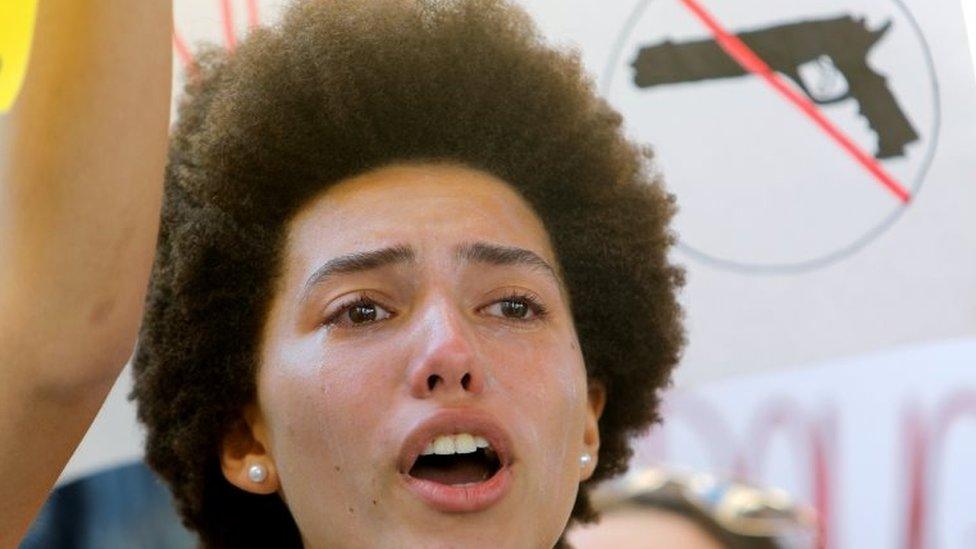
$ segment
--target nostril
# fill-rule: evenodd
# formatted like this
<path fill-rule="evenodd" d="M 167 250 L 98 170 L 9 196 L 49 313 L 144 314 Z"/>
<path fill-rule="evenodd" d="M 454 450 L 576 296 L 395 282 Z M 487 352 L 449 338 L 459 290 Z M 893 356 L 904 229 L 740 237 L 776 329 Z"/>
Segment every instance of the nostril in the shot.
<path fill-rule="evenodd" d="M 461 380 L 461 384 L 463 388 L 463 389 L 468 390 L 469 388 L 471 377 L 470 373 L 465 373 Z"/>
<path fill-rule="evenodd" d="M 431 374 L 433 375 L 428 376 L 427 381 L 428 390 L 433 390 L 436 386 L 441 377 L 435 374 Z"/>

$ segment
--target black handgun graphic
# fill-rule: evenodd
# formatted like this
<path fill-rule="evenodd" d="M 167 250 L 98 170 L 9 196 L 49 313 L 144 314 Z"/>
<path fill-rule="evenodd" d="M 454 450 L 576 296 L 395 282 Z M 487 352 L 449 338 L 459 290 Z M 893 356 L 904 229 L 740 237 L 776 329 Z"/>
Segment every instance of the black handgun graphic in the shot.
<path fill-rule="evenodd" d="M 741 33 L 736 35 L 774 70 L 788 77 L 801 87 L 808 97 L 817 105 L 826 105 L 854 98 L 858 102 L 859 110 L 878 137 L 878 147 L 874 157 L 881 159 L 904 155 L 904 147 L 919 137 L 889 89 L 885 77 L 875 72 L 867 63 L 868 52 L 892 26 L 890 20 L 877 30 L 869 30 L 862 19 L 848 16 L 791 23 Z M 634 63 L 634 83 L 639 89 L 662 85 L 750 75 L 712 39 L 696 41 L 679 43 L 668 41 L 640 48 Z M 800 68 L 806 64 L 814 66 L 828 80 L 839 72 L 847 81 L 842 92 L 831 93 L 815 89 L 801 75 Z"/>

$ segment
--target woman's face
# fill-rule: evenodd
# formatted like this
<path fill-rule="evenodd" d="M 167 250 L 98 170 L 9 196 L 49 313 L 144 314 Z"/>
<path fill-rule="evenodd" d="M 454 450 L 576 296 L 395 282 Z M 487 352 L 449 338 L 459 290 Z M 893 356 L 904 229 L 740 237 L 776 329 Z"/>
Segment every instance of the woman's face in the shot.
<path fill-rule="evenodd" d="M 555 255 L 541 221 L 515 190 L 489 174 L 452 164 L 393 165 L 343 181 L 307 205 L 290 223 L 282 271 L 262 337 L 257 402 L 245 411 L 247 428 L 230 433 L 224 441 L 222 460 L 225 477 L 239 487 L 256 493 L 280 492 L 295 519 L 307 547 L 552 547 L 566 525 L 580 481 L 592 474 L 599 442 L 597 420 L 603 405 L 603 390 L 589 386 Z M 246 470 L 257 463 L 271 471 L 264 482 L 251 482 Z M 583 452 L 594 458 L 581 467 Z"/>

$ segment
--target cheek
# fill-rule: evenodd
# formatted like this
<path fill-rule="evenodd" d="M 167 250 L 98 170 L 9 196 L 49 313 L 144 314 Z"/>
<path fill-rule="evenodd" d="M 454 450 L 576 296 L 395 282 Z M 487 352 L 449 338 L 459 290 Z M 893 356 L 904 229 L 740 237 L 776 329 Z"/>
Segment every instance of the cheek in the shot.
<path fill-rule="evenodd" d="M 568 336 L 564 336 L 509 346 L 506 353 L 504 373 L 499 374 L 510 406 L 519 411 L 521 417 L 533 420 L 518 422 L 526 432 L 527 440 L 545 441 L 548 459 L 556 459 L 575 450 L 581 444 L 587 399 L 586 377 L 581 355 Z"/>
<path fill-rule="evenodd" d="M 293 351 L 286 356 L 278 355 L 279 362 L 263 371 L 262 403 L 269 421 L 273 455 L 285 474 L 292 472 L 301 476 L 300 482 L 315 479 L 321 481 L 323 475 L 340 477 L 328 482 L 340 482 L 351 477 L 349 473 L 368 464 L 373 467 L 378 456 L 369 456 L 367 452 L 376 447 L 368 438 L 382 421 L 384 407 L 378 404 L 386 399 L 394 381 L 387 371 L 374 365 L 387 363 L 389 359 L 371 350 L 339 351 L 324 352 L 322 345 L 309 344 L 302 352 Z"/>
<path fill-rule="evenodd" d="M 554 531 L 560 531 L 571 511 L 579 485 L 579 456 L 583 441 L 587 402 L 586 374 L 580 353 L 566 338 L 557 341 L 534 345 L 520 350 L 523 360 L 519 361 L 513 356 L 508 358 L 508 365 L 518 365 L 518 375 L 505 376 L 504 394 L 507 400 L 505 408 L 509 411 L 509 425 L 517 425 L 521 448 L 519 456 L 520 466 L 520 477 L 524 491 L 520 498 L 524 505 L 534 508 L 532 522 L 536 527 L 543 524 Z"/>

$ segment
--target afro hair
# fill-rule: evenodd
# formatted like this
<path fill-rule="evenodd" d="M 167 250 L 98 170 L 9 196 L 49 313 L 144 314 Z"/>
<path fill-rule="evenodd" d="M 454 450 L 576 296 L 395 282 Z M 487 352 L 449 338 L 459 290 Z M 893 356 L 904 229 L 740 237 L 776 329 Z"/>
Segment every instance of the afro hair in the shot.
<path fill-rule="evenodd" d="M 281 497 L 248 494 L 227 483 L 220 470 L 219 445 L 223 434 L 240 419 L 243 406 L 255 400 L 258 340 L 274 288 L 289 219 L 305 204 L 342 179 L 398 162 L 449 161 L 480 169 L 509 183 L 532 205 L 548 232 L 564 276 L 588 377 L 605 385 L 609 395 L 600 423 L 601 445 L 596 473 L 580 490 L 570 521 L 596 518 L 587 498 L 589 484 L 625 471 L 631 452 L 630 439 L 658 419 L 659 397 L 680 357 L 685 338 L 677 295 L 685 273 L 667 259 L 675 238 L 668 225 L 677 207 L 651 166 L 649 150 L 625 138 L 621 116 L 599 97 L 575 50 L 547 45 L 525 12 L 504 0 L 294 0 L 275 26 L 255 28 L 233 53 L 205 45 L 198 52 L 195 76 L 188 81 L 170 142 L 160 235 L 134 367 L 138 415 L 147 428 L 146 461 L 170 485 L 185 524 L 198 532 L 206 547 L 302 546 L 299 531 Z"/>

